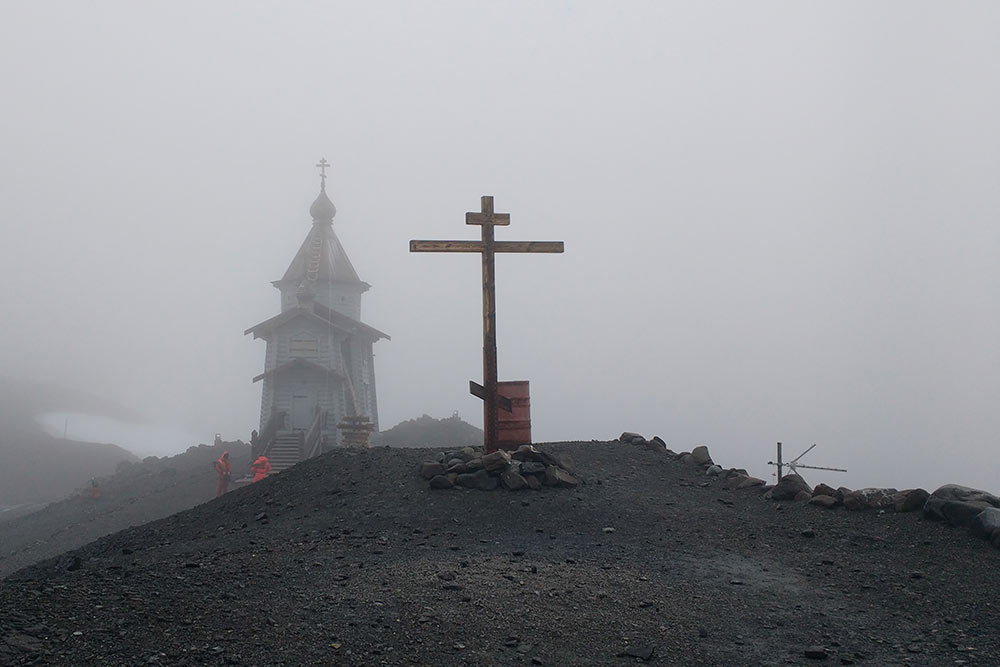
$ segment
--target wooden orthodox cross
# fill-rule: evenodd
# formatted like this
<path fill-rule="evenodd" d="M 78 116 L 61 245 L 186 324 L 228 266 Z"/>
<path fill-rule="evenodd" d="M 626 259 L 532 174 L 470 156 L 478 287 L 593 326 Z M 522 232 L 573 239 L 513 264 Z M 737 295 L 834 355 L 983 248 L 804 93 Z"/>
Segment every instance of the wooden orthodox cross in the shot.
<path fill-rule="evenodd" d="M 501 403 L 510 412 L 510 400 L 498 395 L 495 284 L 495 253 L 562 253 L 565 245 L 560 241 L 494 241 L 494 226 L 506 226 L 510 224 L 510 214 L 494 212 L 493 196 L 482 196 L 481 201 L 481 212 L 466 212 L 466 224 L 481 226 L 481 241 L 427 240 L 410 240 L 410 252 L 457 252 L 482 253 L 483 311 L 483 387 L 470 381 L 470 392 L 484 400 L 484 416 L 485 448 L 487 452 L 495 451 L 498 427 L 498 410 Z"/>

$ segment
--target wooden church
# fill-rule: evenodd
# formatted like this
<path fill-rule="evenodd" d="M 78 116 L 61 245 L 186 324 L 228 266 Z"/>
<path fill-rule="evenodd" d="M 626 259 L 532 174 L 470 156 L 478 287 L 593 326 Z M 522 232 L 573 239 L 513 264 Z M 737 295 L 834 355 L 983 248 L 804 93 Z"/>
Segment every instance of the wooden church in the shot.
<path fill-rule="evenodd" d="M 282 278 L 272 283 L 281 293 L 281 313 L 248 329 L 244 332 L 266 341 L 265 371 L 253 380 L 262 383 L 260 431 L 253 443 L 253 457 L 266 454 L 276 472 L 330 448 L 341 446 L 366 446 L 369 432 L 378 429 L 378 416 L 373 353 L 374 342 L 390 337 L 361 321 L 361 299 L 370 286 L 360 279 L 332 226 L 337 210 L 325 191 L 327 161 L 321 160 L 321 189 L 309 210 L 313 225 Z"/>

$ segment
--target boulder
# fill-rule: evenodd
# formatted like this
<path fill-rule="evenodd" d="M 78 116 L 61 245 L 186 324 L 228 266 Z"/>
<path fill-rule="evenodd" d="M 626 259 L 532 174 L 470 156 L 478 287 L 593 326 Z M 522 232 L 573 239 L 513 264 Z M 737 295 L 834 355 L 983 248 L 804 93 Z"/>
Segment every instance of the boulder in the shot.
<path fill-rule="evenodd" d="M 537 476 L 532 475 L 526 476 L 524 478 L 526 482 L 527 488 L 534 490 L 539 490 L 543 487 L 541 480 Z"/>
<path fill-rule="evenodd" d="M 766 483 L 764 480 L 752 477 L 744 477 L 736 487 L 739 490 L 751 488 L 763 488 Z"/>
<path fill-rule="evenodd" d="M 838 504 L 843 502 L 843 493 L 823 483 L 819 483 L 813 490 L 813 496 L 827 496 L 832 497 L 838 501 Z"/>
<path fill-rule="evenodd" d="M 619 436 L 618 440 L 624 444 L 632 444 L 633 440 L 638 438 L 644 440 L 645 438 L 639 434 L 632 432 L 624 432 Z"/>
<path fill-rule="evenodd" d="M 832 509 L 841 504 L 836 497 L 828 495 L 813 495 L 809 501 L 809 503 L 826 509 Z"/>
<path fill-rule="evenodd" d="M 520 465 L 509 465 L 500 476 L 500 481 L 503 486 L 510 490 L 519 490 L 527 486 L 527 482 L 523 476 L 519 473 Z"/>
<path fill-rule="evenodd" d="M 872 488 L 863 488 L 844 494 L 843 503 L 846 509 L 853 511 L 862 511 L 868 509 L 894 509 L 896 489 Z"/>
<path fill-rule="evenodd" d="M 547 486 L 574 487 L 578 486 L 578 481 L 571 475 L 560 467 L 553 465 L 546 467 L 544 484 Z"/>
<path fill-rule="evenodd" d="M 645 448 L 651 451 L 662 453 L 667 451 L 665 444 L 657 439 L 646 441 Z"/>
<path fill-rule="evenodd" d="M 425 462 L 421 464 L 419 472 L 421 476 L 428 480 L 436 476 L 441 475 L 445 472 L 445 467 L 443 463 L 437 462 Z"/>
<path fill-rule="evenodd" d="M 975 536 L 987 540 L 991 539 L 994 533 L 1000 529 L 1000 509 L 992 507 L 984 510 L 975 516 L 969 526 L 970 532 Z"/>
<path fill-rule="evenodd" d="M 525 461 L 520 464 L 520 474 L 525 475 L 543 474 L 546 468 L 545 464 L 537 461 Z"/>
<path fill-rule="evenodd" d="M 431 478 L 429 484 L 432 489 L 448 489 L 453 488 L 454 485 L 451 479 L 447 476 L 439 474 Z"/>
<path fill-rule="evenodd" d="M 949 484 L 938 488 L 931 496 L 937 498 L 966 502 L 984 502 L 993 507 L 1000 508 L 1000 498 L 985 491 L 980 490 L 958 485 Z"/>
<path fill-rule="evenodd" d="M 925 504 L 930 494 L 925 490 L 921 488 L 911 489 L 901 491 L 895 494 L 895 503 L 894 508 L 896 512 L 910 512 L 920 510 Z"/>
<path fill-rule="evenodd" d="M 923 515 L 930 519 L 942 520 L 953 526 L 969 526 L 978 514 L 984 510 L 994 506 L 984 501 L 971 501 L 951 500 L 944 498 L 936 497 L 932 494 L 926 502 L 923 508 Z"/>
<path fill-rule="evenodd" d="M 690 464 L 694 464 L 695 462 L 694 458 L 691 453 L 678 453 L 678 459 L 684 463 Z"/>
<path fill-rule="evenodd" d="M 505 470 L 511 463 L 511 456 L 509 452 L 500 449 L 491 453 L 483 455 L 481 459 L 482 465 L 485 470 L 489 472 L 501 470 Z"/>
<path fill-rule="evenodd" d="M 806 502 L 810 501 L 812 497 L 812 493 L 810 491 L 802 490 L 795 495 L 794 500 L 800 502 Z"/>
<path fill-rule="evenodd" d="M 749 473 L 744 469 L 731 468 L 727 470 L 723 470 L 720 474 L 720 477 L 725 480 L 733 476 L 737 476 L 748 477 Z"/>
<path fill-rule="evenodd" d="M 692 450 L 691 455 L 696 463 L 700 465 L 712 464 L 713 461 L 709 453 L 708 447 L 704 445 L 699 445 Z"/>
<path fill-rule="evenodd" d="M 667 445 L 663 439 L 658 436 L 655 436 L 649 440 L 650 443 L 654 443 L 660 446 L 664 449 L 667 449 Z"/>
<path fill-rule="evenodd" d="M 789 473 L 782 477 L 780 481 L 768 492 L 770 499 L 777 501 L 786 500 L 793 500 L 800 491 L 804 491 L 809 492 L 811 497 L 811 489 L 802 477 L 794 473 Z"/>
<path fill-rule="evenodd" d="M 484 490 L 491 490 L 496 489 L 499 484 L 498 479 L 482 469 L 474 473 L 464 473 L 457 476 L 456 485 L 466 488 Z"/>
<path fill-rule="evenodd" d="M 724 478 L 724 487 L 728 489 L 737 489 L 741 483 L 750 478 L 746 475 L 730 474 Z"/>
<path fill-rule="evenodd" d="M 722 471 L 721 467 L 713 464 L 706 469 L 706 475 L 711 476 L 719 476 Z"/>

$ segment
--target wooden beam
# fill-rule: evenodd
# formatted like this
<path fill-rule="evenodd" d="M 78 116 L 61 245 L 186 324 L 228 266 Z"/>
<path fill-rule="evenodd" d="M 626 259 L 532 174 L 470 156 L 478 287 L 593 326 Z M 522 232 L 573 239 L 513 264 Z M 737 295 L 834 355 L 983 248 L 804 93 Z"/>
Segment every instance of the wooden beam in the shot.
<path fill-rule="evenodd" d="M 481 241 L 444 240 L 410 240 L 410 252 L 468 252 L 481 253 L 483 250 L 483 245 Z"/>
<path fill-rule="evenodd" d="M 482 241 L 448 240 L 410 240 L 410 252 L 455 252 L 482 253 L 484 248 Z M 564 253 L 564 243 L 560 241 L 494 241 L 494 252 L 499 253 Z"/>
<path fill-rule="evenodd" d="M 470 393 L 475 396 L 483 400 L 486 400 L 486 391 L 485 387 L 475 382 L 470 380 Z M 508 412 L 513 412 L 513 408 L 511 399 L 498 393 L 497 398 L 500 407 Z"/>

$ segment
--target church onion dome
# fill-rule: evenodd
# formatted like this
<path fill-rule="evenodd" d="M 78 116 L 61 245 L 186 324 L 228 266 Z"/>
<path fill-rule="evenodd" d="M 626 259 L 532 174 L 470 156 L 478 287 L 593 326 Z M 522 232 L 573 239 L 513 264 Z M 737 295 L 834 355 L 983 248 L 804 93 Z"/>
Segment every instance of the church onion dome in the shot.
<path fill-rule="evenodd" d="M 312 217 L 315 222 L 331 222 L 336 214 L 336 208 L 325 192 L 325 187 L 322 187 L 320 193 L 310 207 L 309 211 Z"/>

